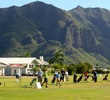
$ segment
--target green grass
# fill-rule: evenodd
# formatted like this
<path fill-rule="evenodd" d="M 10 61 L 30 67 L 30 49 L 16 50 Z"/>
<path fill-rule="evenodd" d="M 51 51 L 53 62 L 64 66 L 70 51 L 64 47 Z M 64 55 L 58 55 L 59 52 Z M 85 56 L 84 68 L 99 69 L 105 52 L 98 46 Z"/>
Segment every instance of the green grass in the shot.
<path fill-rule="evenodd" d="M 20 83 L 20 82 L 16 84 L 15 79 L 15 77 L 0 77 L 0 82 L 2 82 L 2 85 L 0 85 L 0 100 L 110 100 L 110 83 L 108 80 L 107 82 L 103 81 L 102 82 L 103 77 L 98 77 L 98 81 L 99 82 L 95 83 L 91 80 L 91 77 L 88 81 L 88 82 L 81 81 L 80 83 L 74 84 L 72 80 L 72 78 L 74 77 L 70 76 L 70 81 L 68 82 L 64 82 L 60 83 L 63 85 L 60 88 L 54 84 L 51 84 L 51 82 L 52 76 L 49 76 L 49 83 L 48 88 L 45 88 L 45 86 L 42 87 L 42 89 L 38 89 L 33 86 L 30 86 L 29 84 L 34 77 L 22 77 L 21 84 Z M 27 88 L 22 87 L 25 85 L 27 85 Z M 110 75 L 108 78 L 109 81 L 110 77 Z M 4 81 L 5 83 L 5 88 L 4 85 Z"/>

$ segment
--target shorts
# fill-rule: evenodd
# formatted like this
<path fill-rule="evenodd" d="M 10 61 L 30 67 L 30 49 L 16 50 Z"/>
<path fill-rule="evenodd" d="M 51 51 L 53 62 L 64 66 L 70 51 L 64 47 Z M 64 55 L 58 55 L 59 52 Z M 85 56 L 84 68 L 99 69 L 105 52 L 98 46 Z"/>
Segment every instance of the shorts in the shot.
<path fill-rule="evenodd" d="M 48 78 L 44 78 L 44 82 L 48 82 Z"/>
<path fill-rule="evenodd" d="M 42 82 L 42 76 L 39 76 L 38 78 L 38 82 Z"/>
<path fill-rule="evenodd" d="M 60 82 L 60 78 L 57 78 L 57 81 Z"/>

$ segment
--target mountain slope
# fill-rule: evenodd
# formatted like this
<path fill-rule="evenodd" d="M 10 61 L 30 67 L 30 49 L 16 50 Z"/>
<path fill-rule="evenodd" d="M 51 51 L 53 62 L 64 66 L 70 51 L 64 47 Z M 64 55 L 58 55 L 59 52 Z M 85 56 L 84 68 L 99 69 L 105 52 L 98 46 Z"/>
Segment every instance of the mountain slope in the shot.
<path fill-rule="evenodd" d="M 104 67 L 108 67 L 109 63 L 110 55 L 109 56 L 110 45 L 109 47 L 110 37 L 109 33 L 110 27 L 110 16 L 109 18 L 110 13 L 109 11 L 105 9 L 95 8 L 86 8 L 86 9 L 79 6 L 76 8 L 69 11 L 68 12 L 61 9 L 57 8 L 52 5 L 49 5 L 42 2 L 37 1 L 20 7 L 13 6 L 8 8 L 0 9 L 0 55 L 5 57 L 10 56 L 19 56 L 17 55 L 24 56 L 25 52 L 30 52 L 32 56 L 36 56 L 37 58 L 42 55 L 43 56 L 44 56 L 46 60 L 49 60 L 54 54 L 57 50 L 63 50 L 63 52 L 65 56 L 65 63 L 70 64 L 70 63 L 85 62 L 89 62 L 94 65 L 95 64 L 100 64 L 104 66 Z M 101 27 L 104 26 L 103 28 Z"/>
<path fill-rule="evenodd" d="M 109 42 L 110 44 L 110 11 L 106 10 L 107 9 L 97 8 L 87 8 L 85 9 L 79 6 L 77 8 L 69 11 L 73 17 L 74 16 L 79 21 L 86 27 L 87 27 L 91 30 L 92 30 L 93 33 L 97 44 L 98 49 L 97 53 L 98 53 L 107 58 L 108 59 L 110 59 L 110 54 L 108 53 L 110 49 Z M 91 52 L 91 50 L 87 51 L 90 52 Z M 76 17 L 79 16 L 81 17 Z"/>

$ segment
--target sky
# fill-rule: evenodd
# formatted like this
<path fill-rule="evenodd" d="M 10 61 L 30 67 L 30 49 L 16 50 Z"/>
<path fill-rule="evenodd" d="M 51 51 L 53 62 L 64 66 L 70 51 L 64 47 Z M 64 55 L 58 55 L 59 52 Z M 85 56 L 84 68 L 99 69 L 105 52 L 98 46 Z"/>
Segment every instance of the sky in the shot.
<path fill-rule="evenodd" d="M 83 7 L 86 8 L 90 7 L 93 8 L 98 7 L 102 8 L 106 8 L 106 9 L 110 10 L 110 0 L 0 0 L 0 8 L 6 8 L 14 5 L 17 6 L 21 6 L 32 2 L 39 1 L 45 2 L 45 3 L 54 5 L 55 6 L 64 10 L 68 10 L 67 11 L 72 9 L 78 6 L 78 5 Z"/>

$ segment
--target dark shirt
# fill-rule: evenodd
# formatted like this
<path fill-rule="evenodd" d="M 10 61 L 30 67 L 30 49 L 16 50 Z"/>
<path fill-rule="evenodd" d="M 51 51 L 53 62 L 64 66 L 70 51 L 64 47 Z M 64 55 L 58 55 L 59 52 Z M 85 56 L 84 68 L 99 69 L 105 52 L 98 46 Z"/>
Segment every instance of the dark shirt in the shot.
<path fill-rule="evenodd" d="M 93 77 L 97 77 L 97 72 L 94 71 L 93 75 L 95 76 Z"/>
<path fill-rule="evenodd" d="M 63 76 L 65 75 L 65 71 L 63 70 L 61 70 L 62 77 Z"/>

